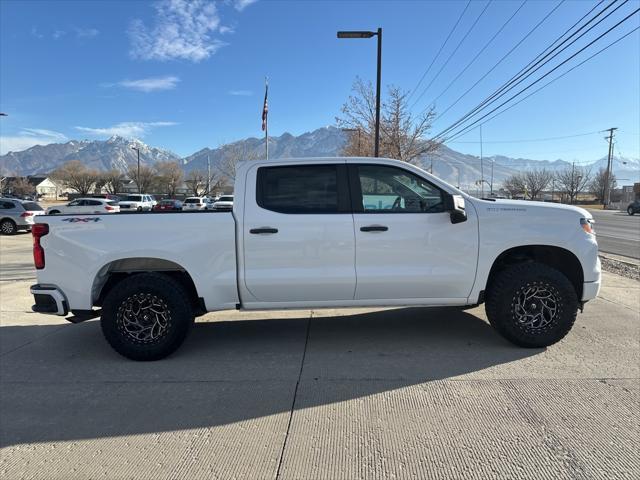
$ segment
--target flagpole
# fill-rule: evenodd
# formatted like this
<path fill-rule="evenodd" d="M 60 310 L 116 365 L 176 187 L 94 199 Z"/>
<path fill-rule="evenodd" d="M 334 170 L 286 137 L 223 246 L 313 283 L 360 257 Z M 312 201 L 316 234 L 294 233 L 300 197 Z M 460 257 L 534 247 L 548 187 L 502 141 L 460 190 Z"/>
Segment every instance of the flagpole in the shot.
<path fill-rule="evenodd" d="M 266 160 L 270 159 L 269 158 L 269 154 L 268 135 L 268 121 L 265 127 L 265 142 L 266 156 Z"/>

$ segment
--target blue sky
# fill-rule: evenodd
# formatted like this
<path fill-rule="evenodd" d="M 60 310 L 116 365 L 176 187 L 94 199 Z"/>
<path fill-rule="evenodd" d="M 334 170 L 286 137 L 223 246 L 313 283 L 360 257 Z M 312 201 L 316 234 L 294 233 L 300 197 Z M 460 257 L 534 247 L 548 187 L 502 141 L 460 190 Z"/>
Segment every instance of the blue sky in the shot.
<path fill-rule="evenodd" d="M 270 80 L 270 135 L 299 134 L 334 122 L 356 76 L 375 80 L 375 40 L 336 40 L 336 30 L 384 28 L 383 82 L 412 91 L 468 3 L 464 1 L 307 1 L 247 0 L 172 2 L 119 1 L 29 1 L 1 0 L 0 5 L 0 110 L 9 114 L 0 120 L 1 152 L 24 149 L 33 144 L 80 139 L 104 139 L 115 133 L 138 137 L 149 144 L 172 150 L 181 155 L 249 136 L 262 136 L 260 119 L 266 74 Z M 637 31 L 597 57 L 483 126 L 484 153 L 528 158 L 591 161 L 606 155 L 607 147 L 600 130 L 618 126 L 616 152 L 629 157 L 640 157 L 640 38 Z M 473 0 L 412 100 L 416 114 L 437 97 L 436 112 L 443 112 L 558 3 L 549 1 L 493 1 L 441 72 L 435 76 L 487 4 L 487 0 Z M 433 125 L 435 134 L 471 109 L 544 49 L 595 4 L 591 1 L 565 1 L 532 35 Z M 640 24 L 639 15 L 635 16 L 555 74 L 559 74 Z M 640 6 L 639 0 L 631 0 L 581 41 L 580 47 Z M 477 128 L 448 146 L 464 152 L 479 154 Z M 521 4 L 522 8 L 456 82 L 451 83 Z M 558 140 L 532 140 L 587 134 Z M 429 89 L 420 97 L 423 88 L 431 83 Z"/>

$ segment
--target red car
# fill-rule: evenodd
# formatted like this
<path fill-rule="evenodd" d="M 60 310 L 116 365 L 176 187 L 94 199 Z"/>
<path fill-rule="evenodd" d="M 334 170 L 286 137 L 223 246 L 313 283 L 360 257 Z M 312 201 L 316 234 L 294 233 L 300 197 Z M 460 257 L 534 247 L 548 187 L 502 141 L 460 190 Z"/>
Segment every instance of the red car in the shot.
<path fill-rule="evenodd" d="M 182 203 L 180 200 L 170 199 L 160 200 L 153 208 L 153 211 L 157 211 L 161 212 L 166 211 L 182 211 Z"/>

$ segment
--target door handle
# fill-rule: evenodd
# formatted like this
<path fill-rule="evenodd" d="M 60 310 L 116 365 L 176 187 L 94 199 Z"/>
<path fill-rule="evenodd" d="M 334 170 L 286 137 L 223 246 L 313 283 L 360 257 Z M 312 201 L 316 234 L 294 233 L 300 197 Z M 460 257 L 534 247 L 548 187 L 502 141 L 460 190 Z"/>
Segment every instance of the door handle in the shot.
<path fill-rule="evenodd" d="M 372 225 L 368 226 L 364 226 L 360 228 L 360 231 L 365 232 L 380 232 L 387 231 L 388 227 L 387 226 L 375 225 Z"/>
<path fill-rule="evenodd" d="M 262 228 L 258 228 L 250 229 L 250 233 L 253 234 L 273 234 L 278 233 L 278 229 L 269 227 L 260 227 Z"/>

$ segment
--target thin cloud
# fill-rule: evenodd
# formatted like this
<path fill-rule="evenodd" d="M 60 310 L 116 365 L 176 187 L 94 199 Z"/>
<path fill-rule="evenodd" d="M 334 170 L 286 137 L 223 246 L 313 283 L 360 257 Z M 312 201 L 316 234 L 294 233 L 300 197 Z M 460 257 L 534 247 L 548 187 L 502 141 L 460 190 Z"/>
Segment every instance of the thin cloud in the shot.
<path fill-rule="evenodd" d="M 234 0 L 233 3 L 235 9 L 241 12 L 242 11 L 249 6 L 257 2 L 257 0 Z"/>
<path fill-rule="evenodd" d="M 52 35 L 53 38 L 57 40 L 58 39 L 65 35 L 66 35 L 67 32 L 63 30 L 55 30 Z"/>
<path fill-rule="evenodd" d="M 31 35 L 39 39 L 41 39 L 45 36 L 36 28 L 38 27 L 33 26 L 30 31 Z"/>
<path fill-rule="evenodd" d="M 43 129 L 25 128 L 20 131 L 18 135 L 12 136 L 4 136 L 0 137 L 0 156 L 10 152 L 15 152 L 22 151 L 37 145 L 47 145 L 53 143 L 60 143 L 69 140 L 65 135 L 59 132 Z"/>
<path fill-rule="evenodd" d="M 147 93 L 151 92 L 175 89 L 180 79 L 175 76 L 164 76 L 162 77 L 152 77 L 132 80 L 126 79 L 116 83 L 106 84 L 102 84 L 103 86 L 108 87 L 118 86 L 129 89 L 140 91 Z"/>
<path fill-rule="evenodd" d="M 97 128 L 77 126 L 75 128 L 80 131 L 95 137 L 104 137 L 119 136 L 129 138 L 136 138 L 143 137 L 149 133 L 152 129 L 159 127 L 173 126 L 178 124 L 175 122 L 162 121 L 158 122 L 122 122 L 109 127 L 101 128 Z"/>
<path fill-rule="evenodd" d="M 231 90 L 227 93 L 230 95 L 235 96 L 251 96 L 253 95 L 253 91 L 249 90 Z"/>
<path fill-rule="evenodd" d="M 75 30 L 77 39 L 78 38 L 93 38 L 97 36 L 100 32 L 97 29 L 93 28 L 84 28 L 76 27 Z"/>
<path fill-rule="evenodd" d="M 199 62 L 208 58 L 227 44 L 212 36 L 220 31 L 220 19 L 215 3 L 203 0 L 163 0 L 155 5 L 156 13 L 153 26 L 148 28 L 140 19 L 133 20 L 128 31 L 131 43 L 130 55 L 137 59 L 162 61 L 180 59 Z"/>

